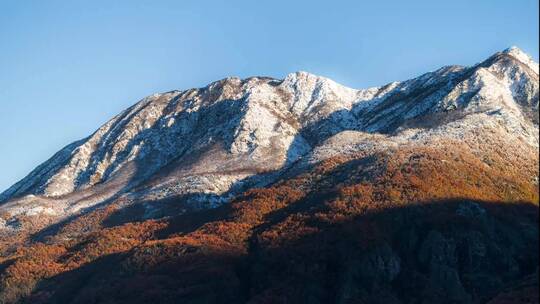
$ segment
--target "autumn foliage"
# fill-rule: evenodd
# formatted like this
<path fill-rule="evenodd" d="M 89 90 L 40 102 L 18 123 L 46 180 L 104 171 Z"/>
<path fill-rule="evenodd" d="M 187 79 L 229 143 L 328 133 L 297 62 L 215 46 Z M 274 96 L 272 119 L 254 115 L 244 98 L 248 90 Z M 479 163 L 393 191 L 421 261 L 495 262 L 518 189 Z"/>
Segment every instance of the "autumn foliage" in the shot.
<path fill-rule="evenodd" d="M 405 147 L 372 155 L 331 158 L 304 172 L 276 183 L 268 188 L 250 190 L 237 197 L 233 202 L 218 209 L 154 220 L 138 221 L 111 227 L 105 225 L 106 219 L 120 207 L 114 205 L 88 213 L 66 224 L 55 234 L 41 241 L 24 240 L 27 245 L 14 252 L 4 251 L 0 280 L 0 303 L 26 301 L 37 303 L 61 302 L 84 303 L 143 303 L 153 301 L 165 303 L 294 303 L 312 298 L 312 303 L 368 301 L 370 292 L 376 291 L 402 296 L 403 289 L 418 288 L 418 292 L 409 293 L 412 300 L 427 297 L 426 271 L 418 258 L 406 255 L 416 255 L 420 244 L 403 244 L 404 233 L 409 233 L 420 241 L 427 238 L 427 231 L 442 231 L 446 237 L 467 240 L 466 228 L 489 235 L 492 224 L 485 224 L 456 214 L 461 202 L 476 202 L 510 235 L 520 233 L 516 221 L 533 224 L 538 223 L 538 185 L 528 178 L 538 172 L 538 161 L 531 156 L 520 156 L 510 159 L 499 150 L 478 156 L 474 150 L 451 143 L 437 143 L 424 147 Z M 362 272 L 348 274 L 345 270 L 369 263 L 370 254 L 380 254 L 382 261 L 391 260 L 387 247 L 400 254 L 401 266 L 411 268 L 397 276 L 390 270 L 370 280 L 374 285 L 360 288 L 350 282 L 367 282 Z M 526 274 L 524 268 L 539 261 L 533 256 L 539 249 L 529 243 L 529 253 L 508 257 L 517 260 L 519 271 L 514 273 L 501 266 L 500 272 L 508 271 L 505 278 L 515 278 Z M 500 247 L 522 245 L 531 239 L 510 240 L 502 236 L 489 242 Z M 474 290 L 475 279 L 462 277 L 464 287 Z M 403 274 L 418 276 L 416 288 Z M 477 292 L 476 297 L 494 296 L 491 289 L 483 293 Z M 486 273 L 493 271 L 490 267 L 479 264 Z"/>

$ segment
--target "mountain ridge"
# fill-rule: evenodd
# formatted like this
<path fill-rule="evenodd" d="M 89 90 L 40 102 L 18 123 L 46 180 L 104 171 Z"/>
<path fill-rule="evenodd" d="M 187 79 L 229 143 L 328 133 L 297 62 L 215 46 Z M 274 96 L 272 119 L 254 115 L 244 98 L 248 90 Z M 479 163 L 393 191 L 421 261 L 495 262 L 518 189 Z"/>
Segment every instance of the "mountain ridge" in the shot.
<path fill-rule="evenodd" d="M 202 88 L 150 95 L 111 119 L 90 136 L 65 147 L 4 194 L 0 209 L 0 303 L 341 303 L 407 304 L 422 303 L 460 304 L 538 302 L 538 215 L 539 195 L 538 70 L 518 48 L 508 48 L 471 67 L 447 66 L 412 79 L 361 90 L 344 87 L 329 79 L 304 72 L 291 73 L 283 79 L 263 77 L 221 79 Z"/>
<path fill-rule="evenodd" d="M 409 129 L 415 129 L 415 120 L 432 120 L 441 113 L 461 113 L 463 117 L 489 111 L 532 146 L 538 147 L 538 74 L 538 65 L 526 54 L 514 46 L 470 67 L 447 66 L 402 82 L 393 82 L 383 86 L 358 90 L 345 87 L 327 78 L 300 71 L 289 74 L 282 80 L 265 77 L 252 77 L 243 80 L 235 77 L 225 78 L 201 88 L 150 95 L 111 119 L 88 137 L 68 145 L 17 183 L 0 194 L 0 201 L 32 202 L 40 199 L 64 201 L 64 210 L 44 209 L 51 214 L 64 213 L 68 209 L 77 211 L 129 191 L 131 187 L 143 183 L 160 170 L 183 158 L 194 164 L 175 169 L 189 187 L 174 185 L 162 191 L 177 194 L 213 193 L 218 196 L 231 190 L 236 183 L 253 175 L 284 169 L 306 155 L 327 138 L 346 130 L 353 130 L 389 135 Z M 203 155 L 208 151 L 222 158 L 220 165 L 212 166 L 207 161 L 198 165 L 191 155 Z M 95 192 L 102 192 L 98 200 L 83 192 L 96 186 Z M 73 201 L 80 201 L 79 207 L 73 208 Z M 239 174 L 220 174 L 224 172 L 235 172 Z M 227 199 L 215 198 L 222 202 Z"/>

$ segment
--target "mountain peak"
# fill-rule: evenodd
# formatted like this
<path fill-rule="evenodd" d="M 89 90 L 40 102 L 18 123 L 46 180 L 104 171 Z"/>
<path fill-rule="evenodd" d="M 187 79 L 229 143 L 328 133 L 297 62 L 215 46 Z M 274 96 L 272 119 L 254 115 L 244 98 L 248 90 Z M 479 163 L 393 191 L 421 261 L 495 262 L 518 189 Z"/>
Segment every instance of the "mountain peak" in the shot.
<path fill-rule="evenodd" d="M 326 80 L 326 81 L 330 80 L 330 79 L 308 72 L 304 71 L 298 71 L 287 74 L 286 77 L 283 79 L 287 82 L 296 82 L 300 80 L 303 81 L 309 81 Z"/>
<path fill-rule="evenodd" d="M 406 130 L 416 132 L 430 120 L 429 128 L 444 130 L 464 137 L 463 129 L 488 121 L 494 124 L 500 123 L 532 145 L 538 147 L 537 127 L 538 79 L 526 66 L 539 68 L 528 56 L 516 47 L 498 53 L 479 65 L 472 67 L 449 66 L 413 79 L 368 89 L 351 89 L 330 79 L 304 71 L 291 72 L 282 80 L 265 77 L 240 78 L 230 77 L 212 83 L 202 88 L 151 95 L 112 119 L 89 137 L 68 146 L 0 195 L 0 202 L 24 198 L 28 194 L 36 195 L 23 204 L 52 204 L 59 214 L 67 216 L 83 208 L 88 208 L 114 196 L 130 193 L 130 197 L 160 199 L 176 196 L 190 198 L 205 192 L 205 202 L 214 203 L 213 198 L 235 191 L 248 177 L 250 183 L 268 182 L 299 160 L 306 157 L 327 140 L 345 131 L 363 132 L 388 136 Z M 0 208 L 14 216 L 29 208 L 20 208 L 22 200 Z M 456 131 L 445 125 L 453 119 L 465 127 Z M 264 172 L 275 174 L 255 179 Z M 328 150 L 315 155 L 328 155 Z M 98 199 L 91 193 L 100 193 Z M 520 61 L 524 64 L 514 67 Z"/>
<path fill-rule="evenodd" d="M 538 63 L 535 62 L 531 56 L 516 46 L 512 46 L 500 52 L 503 54 L 508 55 L 512 57 L 532 69 L 535 73 L 539 74 L 539 68 Z"/>
<path fill-rule="evenodd" d="M 520 48 L 514 45 L 511 46 L 503 50 L 503 53 L 520 52 L 524 53 L 523 52 Z"/>

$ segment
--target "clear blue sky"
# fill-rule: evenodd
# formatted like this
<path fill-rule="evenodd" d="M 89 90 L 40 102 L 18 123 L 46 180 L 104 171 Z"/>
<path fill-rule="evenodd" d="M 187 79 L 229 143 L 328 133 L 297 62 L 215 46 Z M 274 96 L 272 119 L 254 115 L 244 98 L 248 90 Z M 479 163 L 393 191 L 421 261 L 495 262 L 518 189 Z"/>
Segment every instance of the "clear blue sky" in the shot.
<path fill-rule="evenodd" d="M 473 64 L 508 46 L 517 45 L 538 60 L 538 0 L 486 1 L 401 1 L 170 1 L 38 1 L 0 0 L 0 191 L 4 190 L 65 145 L 88 135 L 114 115 L 143 97 L 157 92 L 203 86 L 212 81 L 229 76 L 265 75 L 280 78 L 290 72 L 302 70 L 329 77 L 350 87 L 363 88 L 406 79 L 447 64 Z"/>

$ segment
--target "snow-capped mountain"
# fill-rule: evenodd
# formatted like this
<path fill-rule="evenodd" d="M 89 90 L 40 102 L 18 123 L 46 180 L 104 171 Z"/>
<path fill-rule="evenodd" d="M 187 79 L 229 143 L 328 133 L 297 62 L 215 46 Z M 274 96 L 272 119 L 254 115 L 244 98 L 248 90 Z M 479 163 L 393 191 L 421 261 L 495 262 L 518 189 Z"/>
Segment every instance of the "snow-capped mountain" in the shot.
<path fill-rule="evenodd" d="M 349 89 L 329 79 L 304 72 L 289 73 L 283 80 L 264 77 L 228 78 L 213 83 L 203 88 L 155 94 L 145 98 L 113 118 L 88 137 L 68 145 L 0 195 L 0 209 L 4 215 L 4 228 L 18 227 L 18 217 L 48 217 L 56 221 L 108 202 L 121 200 L 125 205 L 144 201 L 147 219 L 159 215 L 162 206 L 150 202 L 173 198 L 183 201 L 181 210 L 213 207 L 226 202 L 236 194 L 252 187 L 270 184 L 280 176 L 335 155 L 387 149 L 404 144 L 428 145 L 436 141 L 453 139 L 474 142 L 480 149 L 490 136 L 494 136 L 527 153 L 539 148 L 538 122 L 539 99 L 538 64 L 518 48 L 513 47 L 493 55 L 484 61 L 471 67 L 447 66 L 410 80 L 367 89 Z"/>
<path fill-rule="evenodd" d="M 471 67 L 448 66 L 406 81 L 358 91 L 305 72 L 290 73 L 283 80 L 261 77 L 224 79 L 202 88 L 151 95 L 110 120 L 89 137 L 68 145 L 0 196 L 0 303 L 418 303 L 462 304 L 538 302 L 538 269 L 539 83 L 538 64 L 517 48 L 509 48 Z"/>

